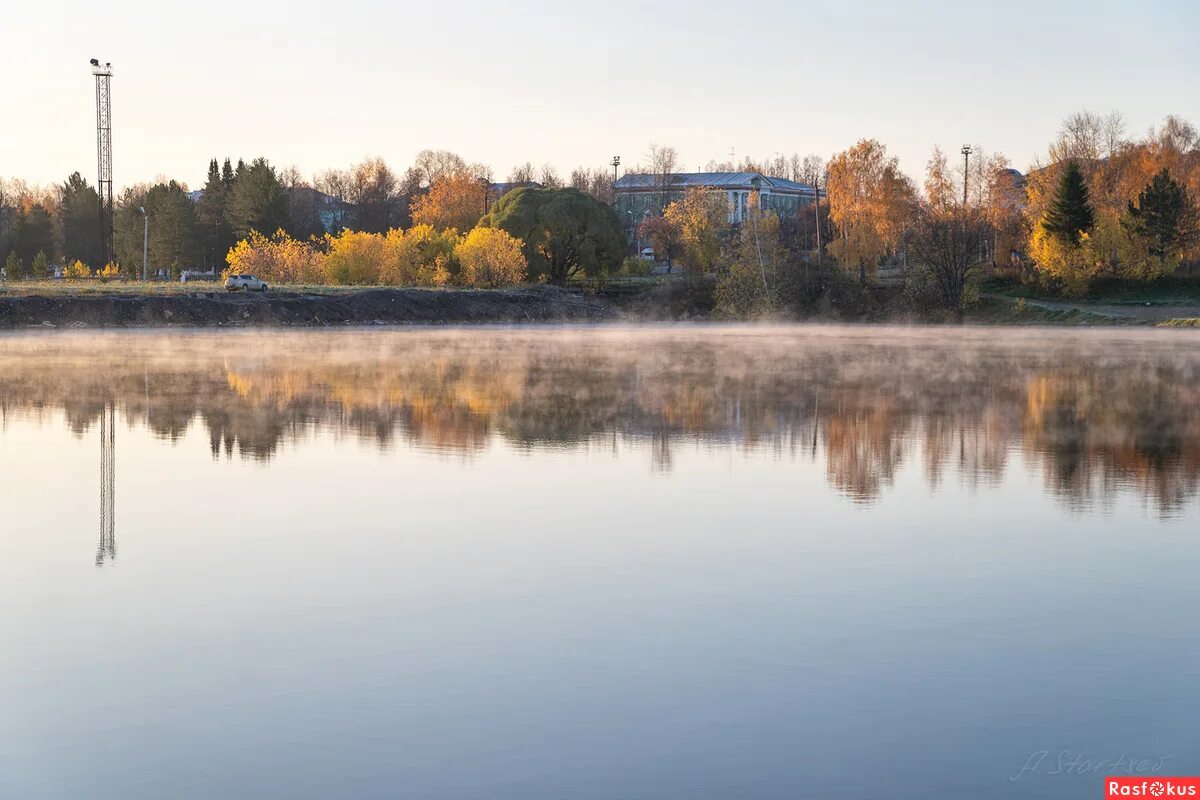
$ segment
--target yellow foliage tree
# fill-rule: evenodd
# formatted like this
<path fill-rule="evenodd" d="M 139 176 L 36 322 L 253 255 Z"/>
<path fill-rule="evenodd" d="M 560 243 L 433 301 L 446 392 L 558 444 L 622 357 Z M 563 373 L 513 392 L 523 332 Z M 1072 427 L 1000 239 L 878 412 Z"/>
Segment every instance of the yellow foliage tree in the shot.
<path fill-rule="evenodd" d="M 915 191 L 911 182 L 900 170 L 897 158 L 888 156 L 885 146 L 873 139 L 863 139 L 851 148 L 835 156 L 829 163 L 826 189 L 831 221 L 837 229 L 838 237 L 828 248 L 843 267 L 857 272 L 863 284 L 875 273 L 880 260 L 898 249 L 914 207 Z"/>
<path fill-rule="evenodd" d="M 415 225 L 428 225 L 438 230 L 453 229 L 464 231 L 472 229 L 484 214 L 486 183 L 466 170 L 460 170 L 439 179 L 432 185 L 427 193 L 418 197 L 411 205 L 412 218 Z"/>
<path fill-rule="evenodd" d="M 359 231 L 343 230 L 339 235 L 327 238 L 329 249 L 324 261 L 326 279 L 333 285 L 376 285 L 381 283 L 381 276 L 390 272 L 386 263 L 391 255 L 384 235 Z"/>
<path fill-rule="evenodd" d="M 1089 233 L 1081 233 L 1079 245 L 1074 245 L 1045 230 L 1043 225 L 1037 224 L 1030 240 L 1030 256 L 1044 275 L 1058 281 L 1066 294 L 1077 296 L 1085 293 L 1091 280 L 1102 270 L 1103 260 L 1097 254 L 1097 242 Z"/>
<path fill-rule="evenodd" d="M 98 278 L 106 281 L 116 279 L 120 277 L 120 267 L 115 263 L 110 262 L 104 267 L 96 273 Z"/>
<path fill-rule="evenodd" d="M 84 279 L 91 276 L 91 272 L 88 266 L 78 259 L 72 263 L 66 266 L 63 273 L 63 277 L 67 279 Z"/>
<path fill-rule="evenodd" d="M 466 286 L 483 287 L 494 287 L 515 285 L 525 281 L 527 262 L 522 250 L 524 242 L 500 229 L 479 227 L 474 229 L 456 245 L 454 253 L 460 266 L 459 282 Z"/>
<path fill-rule="evenodd" d="M 291 284 L 322 283 L 325 278 L 323 261 L 324 257 L 315 243 L 295 240 L 279 229 L 271 238 L 254 231 L 231 248 L 226 259 L 229 266 L 224 274 L 251 274 L 275 284 Z"/>
<path fill-rule="evenodd" d="M 728 203 L 722 194 L 700 189 L 693 189 L 686 192 L 681 200 L 670 203 L 664 211 L 664 217 L 679 229 L 682 248 L 680 259 L 686 269 L 695 274 L 702 274 L 716 270 L 720 258 L 723 236 L 729 229 L 729 214 Z"/>
<path fill-rule="evenodd" d="M 456 231 L 452 229 L 437 230 L 430 224 L 418 224 L 409 229 L 403 236 L 405 264 L 402 271 L 411 277 L 408 282 L 424 285 L 440 286 L 449 283 L 457 270 L 457 264 L 454 257 L 454 251 L 459 239 Z"/>

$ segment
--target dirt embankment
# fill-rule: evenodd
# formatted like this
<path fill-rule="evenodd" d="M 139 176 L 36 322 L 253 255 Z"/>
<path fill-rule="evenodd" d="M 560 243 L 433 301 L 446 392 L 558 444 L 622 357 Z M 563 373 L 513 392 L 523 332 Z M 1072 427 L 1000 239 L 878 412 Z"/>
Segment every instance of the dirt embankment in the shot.
<path fill-rule="evenodd" d="M 129 293 L 0 295 L 0 330 L 33 326 L 78 327 L 215 326 L 340 325 L 384 323 L 500 323 L 598 321 L 616 317 L 608 303 L 550 287 L 503 290 L 372 289 L 327 294 L 271 290 L 262 294 L 230 293 L 215 291 L 169 294 L 139 294 Z"/>

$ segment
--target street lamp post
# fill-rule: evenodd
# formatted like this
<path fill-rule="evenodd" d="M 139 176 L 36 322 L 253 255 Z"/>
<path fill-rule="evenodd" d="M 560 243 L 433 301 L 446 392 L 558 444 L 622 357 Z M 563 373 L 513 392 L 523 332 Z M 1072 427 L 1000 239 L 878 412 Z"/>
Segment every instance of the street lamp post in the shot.
<path fill-rule="evenodd" d="M 148 214 L 144 207 L 139 207 L 139 212 L 144 216 L 144 232 L 143 255 L 143 260 L 142 279 L 144 283 L 148 280 Z"/>
<path fill-rule="evenodd" d="M 964 209 L 967 205 L 968 201 L 969 166 L 969 157 L 973 151 L 971 145 L 963 145 L 960 152 L 964 155 L 964 176 L 963 203 Z"/>

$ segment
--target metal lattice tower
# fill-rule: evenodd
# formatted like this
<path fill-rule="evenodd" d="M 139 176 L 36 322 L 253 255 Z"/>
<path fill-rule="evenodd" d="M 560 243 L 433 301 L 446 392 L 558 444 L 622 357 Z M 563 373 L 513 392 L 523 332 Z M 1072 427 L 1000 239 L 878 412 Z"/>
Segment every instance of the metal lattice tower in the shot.
<path fill-rule="evenodd" d="M 91 63 L 96 85 L 98 169 L 99 222 L 100 228 L 101 256 L 105 262 L 99 266 L 103 267 L 114 260 L 113 241 L 113 214 L 114 210 L 112 164 L 111 90 L 112 69 L 110 63 L 100 64 L 97 59 L 92 59 Z"/>

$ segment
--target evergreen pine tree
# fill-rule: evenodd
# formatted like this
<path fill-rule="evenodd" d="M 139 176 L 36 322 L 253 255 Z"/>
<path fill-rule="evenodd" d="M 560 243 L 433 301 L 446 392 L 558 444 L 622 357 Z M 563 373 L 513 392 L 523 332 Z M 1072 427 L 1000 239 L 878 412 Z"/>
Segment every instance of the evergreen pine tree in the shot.
<path fill-rule="evenodd" d="M 1043 218 L 1042 225 L 1045 230 L 1072 245 L 1078 245 L 1082 234 L 1091 232 L 1094 226 L 1094 212 L 1090 202 L 1089 192 L 1085 178 L 1077 162 L 1071 159 L 1067 164 L 1059 183 L 1058 189 Z"/>
<path fill-rule="evenodd" d="M 234 181 L 235 175 L 230 158 L 227 156 L 224 160 L 221 172 L 221 179 L 226 188 L 231 188 Z"/>
<path fill-rule="evenodd" d="M 1145 241 L 1149 254 L 1161 259 L 1178 255 L 1195 241 L 1197 234 L 1197 211 L 1184 187 L 1170 177 L 1168 170 L 1163 168 L 1139 194 L 1137 205 L 1129 201 L 1125 223 L 1127 228 Z"/>
<path fill-rule="evenodd" d="M 227 219 L 236 238 L 245 238 L 252 229 L 268 236 L 272 235 L 279 229 L 289 229 L 289 212 L 286 192 L 274 169 L 265 158 L 257 158 L 249 165 L 243 165 L 239 171 L 229 195 L 227 206 Z"/>
<path fill-rule="evenodd" d="M 227 217 L 227 211 L 229 188 L 215 158 L 210 161 L 206 183 L 196 209 L 200 232 L 200 241 L 203 261 L 206 267 L 219 269 L 223 267 L 226 255 L 234 243 Z M 232 182 L 232 170 L 227 158 L 225 165 Z"/>
<path fill-rule="evenodd" d="M 19 280 L 24 277 L 24 266 L 16 251 L 14 250 L 9 252 L 5 264 L 6 281 Z"/>
<path fill-rule="evenodd" d="M 36 279 L 41 280 L 49 277 L 49 259 L 44 251 L 39 250 L 32 261 L 31 268 L 32 276 Z"/>

